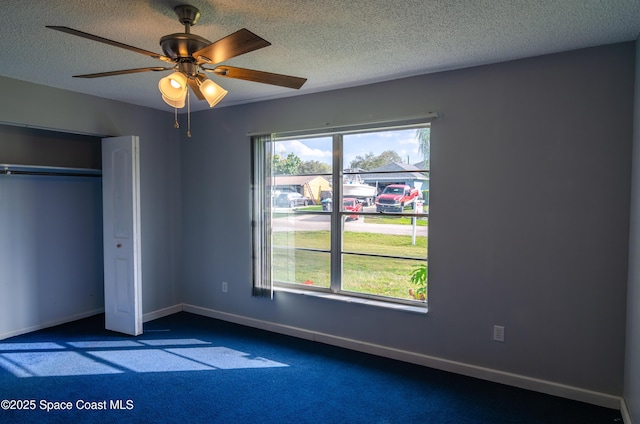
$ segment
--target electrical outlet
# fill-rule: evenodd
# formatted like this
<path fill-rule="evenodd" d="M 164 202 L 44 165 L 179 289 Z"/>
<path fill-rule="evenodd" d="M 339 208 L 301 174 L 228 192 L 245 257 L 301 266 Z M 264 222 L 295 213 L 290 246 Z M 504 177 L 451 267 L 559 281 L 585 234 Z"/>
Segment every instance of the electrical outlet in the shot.
<path fill-rule="evenodd" d="M 222 284 L 222 292 L 226 293 L 228 290 L 228 285 L 226 281 L 223 281 Z"/>
<path fill-rule="evenodd" d="M 493 332 L 493 340 L 496 341 L 500 342 L 504 342 L 505 333 L 505 329 L 504 326 L 502 326 L 494 325 Z"/>

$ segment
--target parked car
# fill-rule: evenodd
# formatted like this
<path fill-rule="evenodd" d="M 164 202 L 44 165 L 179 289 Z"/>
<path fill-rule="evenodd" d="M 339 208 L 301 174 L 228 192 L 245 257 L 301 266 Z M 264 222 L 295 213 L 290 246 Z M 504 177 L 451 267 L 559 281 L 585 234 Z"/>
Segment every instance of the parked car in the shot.
<path fill-rule="evenodd" d="M 419 191 L 411 186 L 402 184 L 392 184 L 385 187 L 384 191 L 375 199 L 376 208 L 376 212 L 383 212 L 402 213 L 405 206 L 415 207 L 414 203 L 419 195 Z"/>
<path fill-rule="evenodd" d="M 286 202 L 286 199 L 284 199 L 284 195 L 290 194 L 293 193 L 298 193 L 294 191 L 289 189 L 276 189 L 271 192 L 272 204 L 273 206 L 285 206 L 288 204 L 284 203 L 281 205 L 281 202 Z"/>
<path fill-rule="evenodd" d="M 343 198 L 343 207 L 345 211 L 359 212 L 362 211 L 363 205 L 358 199 L 354 198 Z M 353 219 L 354 220 L 359 220 L 359 214 L 353 214 L 348 216 L 347 215 L 347 220 Z"/>
<path fill-rule="evenodd" d="M 307 206 L 312 202 L 309 198 L 302 195 L 302 194 L 295 192 L 288 192 L 286 193 L 281 193 L 278 197 L 277 204 L 280 206 L 293 208 L 299 206 Z"/>

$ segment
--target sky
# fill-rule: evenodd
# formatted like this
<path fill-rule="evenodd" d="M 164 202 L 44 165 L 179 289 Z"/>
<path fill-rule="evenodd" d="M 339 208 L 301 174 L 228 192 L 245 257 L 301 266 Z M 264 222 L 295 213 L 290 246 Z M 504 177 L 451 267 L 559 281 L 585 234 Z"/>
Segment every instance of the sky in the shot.
<path fill-rule="evenodd" d="M 348 168 L 350 162 L 357 156 L 363 156 L 371 152 L 376 156 L 387 150 L 392 150 L 399 154 L 405 164 L 409 158 L 409 163 L 414 164 L 423 160 L 418 150 L 418 142 L 415 136 L 416 129 L 368 133 L 344 135 L 344 168 Z M 276 142 L 274 153 L 286 156 L 292 152 L 303 161 L 315 160 L 324 163 L 331 164 L 332 158 L 332 138 L 330 136 L 321 138 L 289 140 Z"/>

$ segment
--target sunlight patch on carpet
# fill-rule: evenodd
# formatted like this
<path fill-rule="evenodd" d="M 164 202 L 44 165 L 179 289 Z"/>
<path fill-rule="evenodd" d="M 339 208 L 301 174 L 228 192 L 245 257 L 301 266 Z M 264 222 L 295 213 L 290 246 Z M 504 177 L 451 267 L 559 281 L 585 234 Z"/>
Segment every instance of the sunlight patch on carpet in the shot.
<path fill-rule="evenodd" d="M 182 348 L 168 349 L 168 351 L 177 355 L 220 369 L 238 369 L 257 368 L 286 367 L 288 365 L 260 357 L 252 357 L 245 353 L 224 347 L 208 347 L 204 348 Z"/>
<path fill-rule="evenodd" d="M 32 352 L 10 353 L 0 354 L 0 365 L 18 377 L 38 377 L 109 374 L 122 373 L 122 371 L 113 367 L 86 357 L 80 353 L 72 351 L 59 351 L 43 352 Z"/>
<path fill-rule="evenodd" d="M 138 347 L 143 346 L 139 343 L 134 341 L 120 340 L 112 340 L 110 341 L 87 341 L 71 342 L 67 342 L 67 344 L 76 348 L 82 349 L 93 348 L 115 348 L 134 347 Z"/>
<path fill-rule="evenodd" d="M 181 358 L 159 349 L 146 349 L 144 350 L 125 350 L 103 351 L 89 352 L 88 355 L 94 356 L 108 362 L 135 372 L 163 372 L 186 371 L 195 371 L 210 370 L 211 367 Z"/>
<path fill-rule="evenodd" d="M 28 343 L 0 343 L 0 367 L 19 377 L 36 377 L 114 374 L 129 372 L 145 373 L 189 371 L 200 371 L 289 367 L 286 364 L 222 346 L 211 346 L 212 342 L 195 339 L 148 339 L 146 340 L 113 340 L 71 341 L 55 343 L 44 342 Z"/>
<path fill-rule="evenodd" d="M 34 343 L 4 343 L 0 344 L 0 351 L 18 351 L 29 350 L 27 351 L 40 350 L 65 349 L 65 347 L 57 343 L 51 342 L 38 342 Z"/>

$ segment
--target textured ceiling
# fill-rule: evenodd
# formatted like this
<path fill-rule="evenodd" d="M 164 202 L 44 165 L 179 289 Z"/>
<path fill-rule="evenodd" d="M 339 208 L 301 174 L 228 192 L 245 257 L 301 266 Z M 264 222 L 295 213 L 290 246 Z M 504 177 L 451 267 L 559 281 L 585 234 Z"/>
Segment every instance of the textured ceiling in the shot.
<path fill-rule="evenodd" d="M 91 79 L 72 79 L 72 75 L 151 66 L 164 66 L 163 62 L 133 52 L 48 29 L 44 25 L 66 26 L 161 54 L 159 39 L 164 35 L 184 31 L 173 10 L 175 5 L 187 3 L 199 8 L 202 15 L 191 31 L 213 42 L 244 27 L 271 42 L 271 46 L 230 59 L 224 64 L 308 78 L 301 90 L 295 90 L 208 75 L 230 92 L 219 107 L 359 85 L 392 79 L 636 39 L 640 31 L 640 0 L 259 0 L 2 0 L 0 11 L 3 23 L 0 27 L 0 75 L 45 85 L 170 111 L 160 97 L 156 83 L 164 74 L 155 72 Z M 207 103 L 195 100 L 191 110 L 207 109 Z"/>

